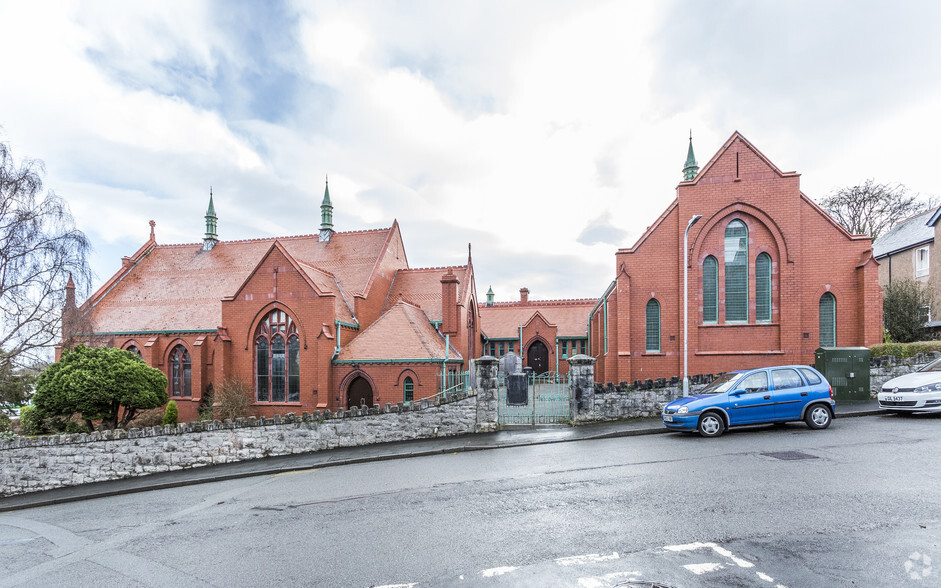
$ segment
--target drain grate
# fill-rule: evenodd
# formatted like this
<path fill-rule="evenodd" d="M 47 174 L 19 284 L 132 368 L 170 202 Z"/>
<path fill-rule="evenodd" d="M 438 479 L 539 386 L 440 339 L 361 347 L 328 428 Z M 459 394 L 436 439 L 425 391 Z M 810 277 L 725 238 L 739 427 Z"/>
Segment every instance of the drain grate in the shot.
<path fill-rule="evenodd" d="M 794 460 L 817 459 L 819 458 L 816 456 L 797 451 L 784 451 L 780 452 L 776 452 L 762 453 L 761 455 L 781 460 Z"/>

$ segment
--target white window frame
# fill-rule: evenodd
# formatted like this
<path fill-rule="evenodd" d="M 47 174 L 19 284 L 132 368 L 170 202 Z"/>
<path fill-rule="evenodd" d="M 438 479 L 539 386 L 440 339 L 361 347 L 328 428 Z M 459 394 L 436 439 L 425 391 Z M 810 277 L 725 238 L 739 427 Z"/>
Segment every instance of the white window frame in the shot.
<path fill-rule="evenodd" d="M 929 267 L 930 255 L 929 246 L 919 248 L 915 250 L 915 277 L 924 277 L 929 275 Z"/>

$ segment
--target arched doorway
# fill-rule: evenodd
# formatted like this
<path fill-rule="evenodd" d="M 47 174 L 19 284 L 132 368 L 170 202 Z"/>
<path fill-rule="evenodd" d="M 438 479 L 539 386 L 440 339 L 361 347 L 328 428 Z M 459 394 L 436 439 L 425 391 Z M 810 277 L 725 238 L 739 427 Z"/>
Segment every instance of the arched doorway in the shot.
<path fill-rule="evenodd" d="M 546 346 L 542 341 L 537 339 L 530 346 L 527 352 L 527 366 L 532 368 L 534 374 L 540 374 L 548 371 L 549 358 L 548 350 Z"/>
<path fill-rule="evenodd" d="M 368 381 L 362 377 L 356 377 L 350 384 L 347 393 L 347 400 L 348 398 L 347 408 L 358 407 L 364 405 L 371 408 L 373 404 L 373 391 Z"/>

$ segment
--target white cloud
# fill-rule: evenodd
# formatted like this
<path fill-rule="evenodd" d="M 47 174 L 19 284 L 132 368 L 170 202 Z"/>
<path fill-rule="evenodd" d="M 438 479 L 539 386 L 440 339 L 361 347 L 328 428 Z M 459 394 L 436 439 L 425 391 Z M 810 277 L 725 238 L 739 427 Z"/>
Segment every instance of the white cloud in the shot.
<path fill-rule="evenodd" d="M 722 4 L 599 1 L 469 2 L 349 2 L 216 4 L 212 2 L 4 4 L 0 51 L 14 56 L 0 82 L 0 122 L 17 155 L 45 159 L 48 185 L 70 201 L 81 226 L 107 254 L 96 269 L 103 281 L 117 268 L 120 250 L 129 255 L 147 238 L 146 220 L 155 218 L 160 242 L 198 242 L 210 184 L 214 186 L 222 239 L 315 232 L 327 172 L 339 231 L 388 225 L 399 218 L 412 265 L 461 263 L 472 240 L 479 286 L 493 285 L 500 299 L 515 298 L 519 286 L 530 286 L 534 298 L 599 296 L 613 275 L 614 248 L 630 246 L 675 197 L 690 127 L 701 166 L 734 130 L 740 130 L 782 169 L 802 172 L 802 187 L 812 197 L 867 178 L 902 182 L 923 193 L 938 194 L 933 146 L 940 129 L 936 110 L 941 83 L 928 75 L 940 45 L 938 8 L 929 3 L 900 8 L 847 11 L 847 6 Z M 593 227 L 624 239 L 617 244 L 577 237 Z"/>

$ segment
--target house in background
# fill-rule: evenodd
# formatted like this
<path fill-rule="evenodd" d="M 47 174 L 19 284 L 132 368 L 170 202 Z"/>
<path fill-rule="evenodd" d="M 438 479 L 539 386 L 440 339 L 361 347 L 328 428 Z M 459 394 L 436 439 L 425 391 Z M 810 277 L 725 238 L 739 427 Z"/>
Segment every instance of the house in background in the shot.
<path fill-rule="evenodd" d="M 465 371 L 480 339 L 472 261 L 459 268 L 410 269 L 398 223 L 384 229 L 335 233 L 332 222 L 333 207 L 327 187 L 324 194 L 320 231 L 316 234 L 235 241 L 219 240 L 212 194 L 206 216 L 206 234 L 201 244 L 158 245 L 152 220 L 149 240 L 132 256 L 123 258 L 120 270 L 78 308 L 71 287 L 63 314 L 63 341 L 72 341 L 76 330 L 93 343 L 131 350 L 168 376 L 170 398 L 176 400 L 181 420 L 195 419 L 202 398 L 230 378 L 239 378 L 253 389 L 252 413 L 258 416 L 416 400 L 437 394 L 447 372 Z"/>
<path fill-rule="evenodd" d="M 941 219 L 941 206 L 937 209 L 920 214 L 897 224 L 876 240 L 873 246 L 875 259 L 879 262 L 879 283 L 884 289 L 895 281 L 909 279 L 929 286 L 936 298 L 941 286 L 941 257 L 934 249 Z M 926 308 L 926 319 L 931 327 L 941 327 L 941 321 L 932 321 L 931 308 Z"/>
<path fill-rule="evenodd" d="M 597 300 L 591 299 L 530 300 L 528 288 L 521 288 L 519 301 L 495 302 L 492 289 L 488 290 L 486 304 L 480 308 L 481 332 L 485 354 L 500 358 L 510 352 L 521 356 L 525 367 L 531 367 L 536 374 L 547 372 L 568 373 L 568 363 L 566 359 L 574 355 L 587 353 L 588 331 L 588 317 Z"/>
<path fill-rule="evenodd" d="M 616 252 L 614 279 L 590 317 L 589 353 L 597 359 L 595 378 L 608 383 L 683 376 L 684 356 L 688 358 L 688 374 L 708 374 L 769 365 L 813 363 L 815 349 L 822 346 L 869 346 L 882 341 L 882 304 L 878 270 L 869 236 L 851 235 L 800 190 L 800 174 L 781 170 L 736 131 L 700 171 L 690 142 L 684 174 L 675 199 L 632 247 Z M 684 266 L 688 272 L 688 284 L 684 293 Z M 688 249 L 684 250 L 684 235 L 688 229 Z"/>

